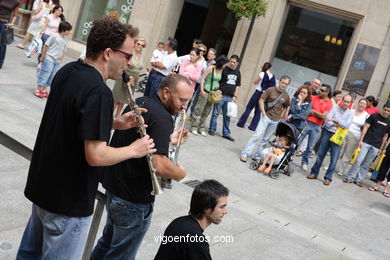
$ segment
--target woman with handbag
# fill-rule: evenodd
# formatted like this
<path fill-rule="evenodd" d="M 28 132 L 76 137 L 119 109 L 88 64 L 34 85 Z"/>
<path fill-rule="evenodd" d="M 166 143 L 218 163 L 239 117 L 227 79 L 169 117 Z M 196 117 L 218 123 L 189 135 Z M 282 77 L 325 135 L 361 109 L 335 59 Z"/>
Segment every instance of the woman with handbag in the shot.
<path fill-rule="evenodd" d="M 142 51 L 146 46 L 146 41 L 144 37 L 139 36 L 134 39 L 135 44 L 133 54 L 130 65 L 125 71 L 130 77 L 130 84 L 132 93 L 134 93 L 134 89 L 138 82 L 140 72 L 145 66 L 143 62 Z M 128 102 L 128 98 L 126 89 L 124 88 L 122 79 L 115 80 L 115 84 L 112 91 L 113 94 L 115 117 L 119 117 L 121 115 L 124 104 Z"/>
<path fill-rule="evenodd" d="M 12 28 L 14 22 L 15 22 L 17 10 L 18 10 L 19 2 L 18 0 L 11 0 L 7 1 L 0 1 L 0 69 L 1 69 L 5 58 L 6 52 L 6 47 L 7 43 L 6 39 L 2 39 L 7 37 L 6 32 L 11 28 Z"/>
<path fill-rule="evenodd" d="M 195 135 L 199 133 L 203 136 L 207 136 L 205 129 L 205 122 L 207 118 L 211 111 L 212 107 L 214 103 L 210 102 L 209 97 L 210 92 L 217 90 L 219 87 L 219 82 L 221 78 L 223 66 L 228 63 L 229 59 L 225 55 L 221 55 L 216 59 L 216 63 L 210 66 L 204 73 L 200 81 L 200 95 L 197 103 L 194 110 L 191 122 L 191 133 Z"/>
<path fill-rule="evenodd" d="M 46 17 L 49 15 L 51 8 L 49 4 L 49 0 L 37 0 L 34 2 L 34 6 L 31 19 L 32 21 L 23 40 L 23 42 L 16 45 L 18 48 L 23 49 L 27 46 L 28 42 L 39 33 L 45 22 Z"/>

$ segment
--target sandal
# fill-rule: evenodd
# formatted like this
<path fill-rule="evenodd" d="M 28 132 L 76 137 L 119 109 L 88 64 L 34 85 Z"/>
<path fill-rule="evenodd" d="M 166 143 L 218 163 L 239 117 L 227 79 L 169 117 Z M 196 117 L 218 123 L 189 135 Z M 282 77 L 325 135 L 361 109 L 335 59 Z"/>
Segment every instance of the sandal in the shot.
<path fill-rule="evenodd" d="M 376 187 L 369 187 L 368 190 L 373 191 L 377 191 L 380 189 Z"/>
<path fill-rule="evenodd" d="M 383 194 L 385 197 L 389 197 L 390 196 L 388 192 L 383 192 Z"/>

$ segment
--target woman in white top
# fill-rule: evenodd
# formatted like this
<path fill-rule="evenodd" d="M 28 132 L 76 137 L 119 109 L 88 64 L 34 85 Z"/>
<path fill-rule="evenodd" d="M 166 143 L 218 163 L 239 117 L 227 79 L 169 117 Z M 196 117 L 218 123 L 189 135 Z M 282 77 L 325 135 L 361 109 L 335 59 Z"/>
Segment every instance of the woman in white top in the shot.
<path fill-rule="evenodd" d="M 358 107 L 351 110 L 354 111 L 354 116 L 353 120 L 343 144 L 343 146 L 340 152 L 340 159 L 337 164 L 336 171 L 338 175 L 342 176 L 344 172 L 348 172 L 350 165 L 350 161 L 354 151 L 356 147 L 357 149 L 359 139 L 361 135 L 361 130 L 365 122 L 369 115 L 365 110 L 367 106 L 367 101 L 363 98 L 359 100 Z"/>
<path fill-rule="evenodd" d="M 259 100 L 263 92 L 270 87 L 276 86 L 275 76 L 271 72 L 271 68 L 272 66 L 270 62 L 265 62 L 260 73 L 255 79 L 253 83 L 255 85 L 257 85 L 256 89 L 248 103 L 245 111 L 241 116 L 236 126 L 243 128 L 251 111 L 255 108 L 255 113 L 250 125 L 247 127 L 254 132 L 260 119 L 260 113 Z"/>

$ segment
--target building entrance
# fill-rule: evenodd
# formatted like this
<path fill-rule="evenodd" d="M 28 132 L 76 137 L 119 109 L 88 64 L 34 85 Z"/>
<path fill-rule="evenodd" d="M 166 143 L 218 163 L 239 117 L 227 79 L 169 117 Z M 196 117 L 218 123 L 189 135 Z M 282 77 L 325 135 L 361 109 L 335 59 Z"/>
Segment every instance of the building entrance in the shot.
<path fill-rule="evenodd" d="M 197 38 L 202 40 L 208 48 L 215 48 L 217 51 L 217 55 L 223 54 L 227 54 L 229 50 L 231 41 L 234 34 L 237 22 L 232 13 L 227 9 L 226 4 L 227 0 L 203 0 L 199 1 L 191 0 L 185 0 L 175 35 L 175 38 L 178 40 L 179 46 L 177 51 L 179 56 L 182 55 L 188 54 L 192 46 L 193 39 Z"/>

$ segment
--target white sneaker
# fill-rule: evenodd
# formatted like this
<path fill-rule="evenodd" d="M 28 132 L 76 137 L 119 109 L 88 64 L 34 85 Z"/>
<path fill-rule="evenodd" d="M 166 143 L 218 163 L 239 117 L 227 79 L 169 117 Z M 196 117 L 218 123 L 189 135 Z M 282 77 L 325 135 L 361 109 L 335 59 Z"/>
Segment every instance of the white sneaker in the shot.
<path fill-rule="evenodd" d="M 201 135 L 205 137 L 207 136 L 207 135 L 206 131 L 201 131 Z"/>
<path fill-rule="evenodd" d="M 329 167 L 328 166 L 324 166 L 323 168 L 324 170 L 328 170 Z"/>
<path fill-rule="evenodd" d="M 304 171 L 308 171 L 308 165 L 303 164 L 302 167 L 302 168 Z"/>
<path fill-rule="evenodd" d="M 337 173 L 339 176 L 343 176 L 344 175 L 342 171 L 338 171 Z"/>
<path fill-rule="evenodd" d="M 191 133 L 195 135 L 199 135 L 198 134 L 197 130 L 192 130 Z"/>

